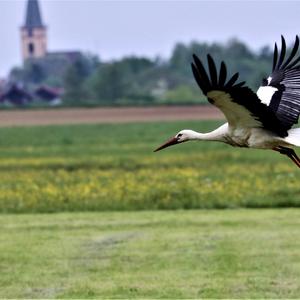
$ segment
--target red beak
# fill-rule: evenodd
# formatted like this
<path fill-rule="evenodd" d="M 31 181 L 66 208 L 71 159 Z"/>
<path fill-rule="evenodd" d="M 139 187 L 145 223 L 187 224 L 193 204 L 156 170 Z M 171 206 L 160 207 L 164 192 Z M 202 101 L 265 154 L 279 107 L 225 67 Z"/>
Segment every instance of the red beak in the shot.
<path fill-rule="evenodd" d="M 165 148 L 179 143 L 177 138 L 176 137 L 172 137 L 172 138 L 160 146 L 156 149 L 153 151 L 156 152 Z"/>

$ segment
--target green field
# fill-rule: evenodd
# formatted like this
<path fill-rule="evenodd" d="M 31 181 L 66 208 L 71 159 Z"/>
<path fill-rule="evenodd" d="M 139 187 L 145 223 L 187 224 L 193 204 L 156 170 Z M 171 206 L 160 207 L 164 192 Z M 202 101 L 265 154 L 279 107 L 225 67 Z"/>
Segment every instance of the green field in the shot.
<path fill-rule="evenodd" d="M 300 206 L 300 171 L 289 159 L 271 151 L 240 149 L 213 142 L 192 142 L 179 145 L 154 154 L 152 150 L 182 128 L 189 128 L 205 131 L 215 128 L 220 122 L 183 122 L 105 125 L 84 125 L 17 128 L 0 128 L 0 212 L 20 213 L 70 211 L 137 210 L 254 207 L 291 207 Z"/>
<path fill-rule="evenodd" d="M 234 298 L 294 298 L 300 296 L 300 276 L 298 228 L 300 224 L 300 212 L 297 208 L 277 209 L 281 207 L 300 207 L 300 171 L 286 158 L 271 151 L 237 149 L 221 144 L 205 142 L 186 143 L 154 154 L 153 149 L 181 129 L 188 128 L 206 131 L 218 126 L 217 122 L 164 122 L 141 124 L 57 126 L 0 129 L 0 257 L 0 298 Z M 214 208 L 236 208 L 231 210 Z M 248 207 L 262 209 L 241 209 Z"/>
<path fill-rule="evenodd" d="M 74 213 L 22 215 L 0 215 L 0 266 L 1 270 L 0 283 L 0 298 L 168 298 L 299 298 L 300 292 L 300 242 L 299 238 L 300 213 L 298 209 L 275 210 L 275 209 L 239 210 L 208 210 L 133 212 Z"/>

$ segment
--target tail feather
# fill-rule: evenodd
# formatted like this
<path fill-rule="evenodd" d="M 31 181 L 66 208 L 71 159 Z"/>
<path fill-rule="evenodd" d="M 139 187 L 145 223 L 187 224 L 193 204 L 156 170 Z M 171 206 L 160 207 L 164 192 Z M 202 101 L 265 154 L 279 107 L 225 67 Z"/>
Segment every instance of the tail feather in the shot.
<path fill-rule="evenodd" d="M 300 147 L 300 128 L 293 128 L 288 131 L 288 136 L 284 138 L 284 141 L 290 144 L 295 146 Z"/>

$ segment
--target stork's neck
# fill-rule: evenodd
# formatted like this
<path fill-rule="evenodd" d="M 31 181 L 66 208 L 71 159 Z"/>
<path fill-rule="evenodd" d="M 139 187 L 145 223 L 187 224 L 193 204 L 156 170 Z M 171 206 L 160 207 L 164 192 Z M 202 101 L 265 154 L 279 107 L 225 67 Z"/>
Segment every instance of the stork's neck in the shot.
<path fill-rule="evenodd" d="M 225 141 L 225 137 L 228 132 L 228 124 L 226 123 L 224 124 L 213 131 L 211 132 L 206 133 L 202 133 L 194 131 L 191 130 L 190 139 L 193 140 L 200 140 L 215 141 L 219 141 L 223 142 Z"/>

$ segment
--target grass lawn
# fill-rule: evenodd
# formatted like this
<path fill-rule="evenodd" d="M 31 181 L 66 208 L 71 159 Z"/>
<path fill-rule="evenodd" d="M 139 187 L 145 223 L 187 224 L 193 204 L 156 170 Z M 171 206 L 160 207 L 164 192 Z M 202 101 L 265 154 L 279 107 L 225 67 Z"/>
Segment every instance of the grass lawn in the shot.
<path fill-rule="evenodd" d="M 10 214 L 0 216 L 0 298 L 185 298 L 300 298 L 300 240 L 299 235 L 300 209 L 280 209 L 240 210 L 215 210 L 164 211 L 75 213 L 20 215 Z"/>

